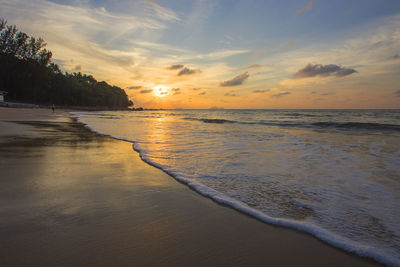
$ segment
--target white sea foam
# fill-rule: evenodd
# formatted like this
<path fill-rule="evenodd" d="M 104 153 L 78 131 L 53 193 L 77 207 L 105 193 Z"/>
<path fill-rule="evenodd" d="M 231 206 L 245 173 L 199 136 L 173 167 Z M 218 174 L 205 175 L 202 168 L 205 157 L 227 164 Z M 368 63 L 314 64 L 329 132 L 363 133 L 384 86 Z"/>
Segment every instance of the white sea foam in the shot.
<path fill-rule="evenodd" d="M 253 124 L 236 124 L 214 123 L 183 119 L 191 116 L 195 118 L 210 117 L 222 120 L 238 121 L 243 118 L 247 121 L 255 120 L 254 114 L 241 113 L 239 119 L 230 114 L 182 111 L 159 111 L 142 113 L 106 112 L 100 114 L 82 113 L 74 113 L 78 120 L 95 132 L 132 143 L 134 148 L 144 161 L 164 171 L 203 195 L 255 217 L 265 222 L 305 231 L 330 244 L 392 266 L 400 266 L 400 184 L 400 165 L 399 134 L 390 132 L 366 134 L 364 130 L 347 132 L 315 129 L 291 129 Z M 318 113 L 305 117 L 309 120 L 319 118 Z M 121 120 L 109 120 L 108 117 L 119 117 Z M 277 117 L 287 117 L 279 113 L 271 115 Z M 272 114 L 257 114 L 258 118 Z M 296 114 L 297 119 L 302 117 Z"/>

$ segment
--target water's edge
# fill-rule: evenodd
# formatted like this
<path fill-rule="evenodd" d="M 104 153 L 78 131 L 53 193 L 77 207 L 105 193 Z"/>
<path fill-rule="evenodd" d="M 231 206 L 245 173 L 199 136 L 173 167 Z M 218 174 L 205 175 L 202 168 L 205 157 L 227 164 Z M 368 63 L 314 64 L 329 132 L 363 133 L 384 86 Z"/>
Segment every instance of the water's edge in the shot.
<path fill-rule="evenodd" d="M 391 266 L 400 266 L 398 262 L 389 255 L 381 254 L 375 252 L 374 248 L 367 246 L 361 246 L 346 238 L 341 237 L 329 231 L 310 223 L 304 223 L 288 219 L 278 218 L 271 217 L 261 212 L 250 207 L 244 203 L 231 198 L 200 183 L 191 181 L 166 170 L 160 165 L 145 157 L 135 141 L 116 137 L 96 131 L 87 124 L 81 121 L 78 115 L 72 114 L 69 115 L 74 118 L 85 127 L 91 131 L 99 135 L 109 137 L 113 139 L 126 142 L 131 143 L 134 151 L 138 153 L 142 161 L 162 171 L 170 176 L 177 181 L 187 186 L 201 195 L 207 197 L 221 205 L 225 205 L 238 211 L 255 218 L 263 222 L 277 226 L 290 228 L 296 230 L 309 234 L 330 245 L 361 257 L 371 259 L 379 263 Z"/>

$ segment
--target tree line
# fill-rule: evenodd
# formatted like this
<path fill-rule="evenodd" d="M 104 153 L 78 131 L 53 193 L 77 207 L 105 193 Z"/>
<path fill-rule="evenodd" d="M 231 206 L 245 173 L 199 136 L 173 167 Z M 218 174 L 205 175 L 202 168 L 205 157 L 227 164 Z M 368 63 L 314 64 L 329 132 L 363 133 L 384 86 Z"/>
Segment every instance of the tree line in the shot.
<path fill-rule="evenodd" d="M 62 72 L 57 64 L 51 62 L 52 52 L 44 48 L 46 44 L 42 38 L 31 37 L 24 33 L 19 31 L 15 26 L 8 25 L 4 19 L 0 19 L 0 90 L 8 92 L 7 99 L 11 101 L 24 102 L 38 104 L 52 104 L 68 106 L 83 106 L 117 108 L 124 108 L 133 105 L 123 89 L 109 84 L 103 81 L 97 81 L 93 76 L 80 73 L 74 73 Z"/>

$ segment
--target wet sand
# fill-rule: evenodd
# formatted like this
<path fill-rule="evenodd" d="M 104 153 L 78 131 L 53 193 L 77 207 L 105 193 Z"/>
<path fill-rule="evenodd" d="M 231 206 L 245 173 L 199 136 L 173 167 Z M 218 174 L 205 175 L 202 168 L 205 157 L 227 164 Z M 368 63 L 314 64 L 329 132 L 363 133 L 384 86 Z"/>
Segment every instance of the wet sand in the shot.
<path fill-rule="evenodd" d="M 374 262 L 336 249 L 306 234 L 293 230 L 269 225 L 199 195 L 163 172 L 143 162 L 132 148 L 132 144 L 97 135 L 71 119 L 66 112 L 41 109 L 14 109 L 0 108 L 0 266 L 84 266 L 88 265 L 101 266 L 274 266 L 375 266 Z"/>

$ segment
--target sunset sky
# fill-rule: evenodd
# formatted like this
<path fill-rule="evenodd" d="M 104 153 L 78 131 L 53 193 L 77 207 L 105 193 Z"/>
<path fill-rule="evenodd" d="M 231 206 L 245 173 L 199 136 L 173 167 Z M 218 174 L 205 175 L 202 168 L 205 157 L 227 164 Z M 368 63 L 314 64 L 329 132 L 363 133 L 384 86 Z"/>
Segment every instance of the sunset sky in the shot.
<path fill-rule="evenodd" d="M 378 108 L 400 108 L 400 0 L 323 0 L 271 1 L 251 0 L 235 1 L 201 0 L 197 1 L 179 0 L 174 1 L 92 0 L 0 0 L 0 16 L 30 35 L 44 38 L 53 54 L 53 61 L 69 72 L 81 72 L 125 89 L 135 105 L 147 108 Z"/>

